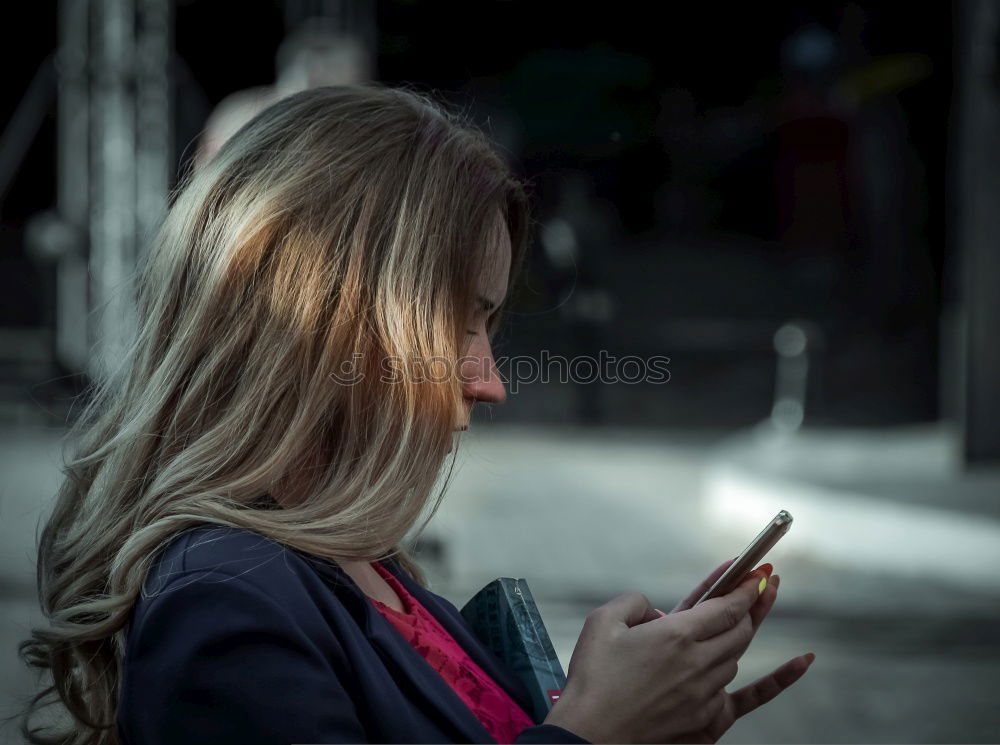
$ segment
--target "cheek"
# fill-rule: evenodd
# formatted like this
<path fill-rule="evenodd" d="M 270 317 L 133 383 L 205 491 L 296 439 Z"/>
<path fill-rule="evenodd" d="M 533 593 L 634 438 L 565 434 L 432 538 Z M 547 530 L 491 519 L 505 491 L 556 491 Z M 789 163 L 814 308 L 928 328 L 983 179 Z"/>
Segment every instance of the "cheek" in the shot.
<path fill-rule="evenodd" d="M 488 366 L 491 355 L 490 345 L 483 335 L 481 334 L 471 338 L 471 342 L 461 362 L 460 371 L 465 382 L 472 382 L 483 377 L 484 373 Z"/>
<path fill-rule="evenodd" d="M 483 333 L 481 332 L 469 337 L 469 344 L 466 353 L 466 357 L 473 358 L 478 360 L 489 354 L 489 345 Z"/>

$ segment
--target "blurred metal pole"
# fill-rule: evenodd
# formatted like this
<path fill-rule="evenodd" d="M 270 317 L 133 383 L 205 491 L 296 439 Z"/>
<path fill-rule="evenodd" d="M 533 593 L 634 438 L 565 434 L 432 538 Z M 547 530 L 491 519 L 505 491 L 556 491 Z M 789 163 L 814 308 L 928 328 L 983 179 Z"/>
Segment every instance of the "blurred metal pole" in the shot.
<path fill-rule="evenodd" d="M 967 465 L 1000 462 L 1000 291 L 1000 250 L 996 244 L 1000 235 L 1000 65 L 1000 11 L 995 0 L 965 0 L 957 6 L 956 39 L 959 127 L 957 142 L 958 164 L 957 237 L 963 280 L 962 302 L 966 327 L 963 361 L 965 369 L 960 377 L 964 391 L 962 397 L 964 458 Z"/>
<path fill-rule="evenodd" d="M 168 194 L 173 178 L 173 154 L 172 150 L 174 113 L 173 83 L 168 73 L 173 46 L 173 18 L 170 0 L 137 0 L 139 21 L 136 43 L 136 114 L 138 122 L 136 160 L 137 176 L 136 195 L 138 236 L 137 257 L 141 261 L 166 214 Z"/>
<path fill-rule="evenodd" d="M 152 236 L 165 211 L 170 172 L 170 87 L 167 73 L 171 22 L 169 0 L 93 0 L 93 71 L 89 111 L 91 127 L 90 218 L 90 292 L 92 353 L 87 365 L 91 378 L 104 378 L 122 357 L 135 328 L 135 273 L 146 243 Z"/>
<path fill-rule="evenodd" d="M 90 0 L 61 0 L 58 13 L 59 45 L 57 56 L 58 92 L 57 107 L 57 192 L 56 211 L 70 238 L 65 242 L 65 249 L 57 259 L 56 275 L 55 352 L 58 360 L 66 369 L 83 372 L 87 361 L 89 342 L 88 324 L 89 294 L 87 271 L 87 243 L 89 219 L 89 66 Z"/>
<path fill-rule="evenodd" d="M 104 378 L 124 355 L 126 334 L 134 328 L 134 319 L 129 304 L 129 273 L 134 264 L 137 226 L 135 195 L 136 175 L 136 130 L 134 93 L 131 87 L 135 66 L 135 9 L 133 0 L 95 0 L 92 98 L 90 102 L 92 159 L 91 184 L 90 254 L 93 350 L 87 369 L 93 379 Z"/>
<path fill-rule="evenodd" d="M 771 415 L 771 422 L 777 430 L 790 433 L 799 430 L 804 423 L 809 390 L 809 353 L 824 346 L 823 334 L 817 324 L 803 320 L 795 320 L 783 324 L 774 334 L 773 343 L 777 358 L 777 366 L 775 382 L 775 395 Z"/>

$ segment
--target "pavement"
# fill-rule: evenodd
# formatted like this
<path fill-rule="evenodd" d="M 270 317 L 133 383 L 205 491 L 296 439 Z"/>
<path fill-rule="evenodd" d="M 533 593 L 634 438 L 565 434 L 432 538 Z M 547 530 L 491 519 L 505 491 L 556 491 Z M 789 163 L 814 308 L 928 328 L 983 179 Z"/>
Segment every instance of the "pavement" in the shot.
<path fill-rule="evenodd" d="M 40 531 L 40 520 L 50 507 L 60 484 L 61 430 L 39 426 L 24 426 L 0 430 L 0 581 L 0 718 L 11 716 L 36 689 L 35 675 L 18 660 L 15 646 L 30 635 L 30 628 L 43 622 L 35 591 L 36 528 Z M 22 742 L 11 723 L 0 727 L 0 744 L 11 745 Z"/>
<path fill-rule="evenodd" d="M 484 424 L 462 434 L 445 499 L 422 535 L 420 556 L 435 590 L 459 606 L 498 575 L 527 579 L 565 670 L 587 612 L 627 589 L 645 593 L 655 607 L 668 611 L 721 562 L 738 554 L 780 508 L 796 518 L 790 531 L 767 557 L 783 580 L 778 601 L 742 660 L 732 690 L 811 650 L 817 659 L 803 678 L 775 700 L 738 721 L 720 742 L 827 743 L 969 743 L 1000 742 L 1000 574 L 994 569 L 1000 544 L 1000 473 L 962 470 L 954 432 L 940 425 L 885 429 L 780 432 L 767 425 L 734 433 L 635 429 L 592 429 Z M 0 669 L 0 717 L 34 688 L 30 676 L 15 659 L 13 649 L 39 615 L 33 600 L 33 544 L 37 522 L 59 485 L 59 429 L 23 428 L 0 433 Z M 0 743 L 19 742 L 9 727 L 0 731 Z"/>

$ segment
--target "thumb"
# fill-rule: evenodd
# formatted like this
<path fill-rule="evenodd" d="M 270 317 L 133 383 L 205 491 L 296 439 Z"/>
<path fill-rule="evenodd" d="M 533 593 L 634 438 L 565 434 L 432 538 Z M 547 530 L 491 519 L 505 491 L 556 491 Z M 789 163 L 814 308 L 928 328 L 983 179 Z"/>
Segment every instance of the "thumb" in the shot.
<path fill-rule="evenodd" d="M 609 615 L 613 616 L 614 620 L 624 622 L 629 628 L 638 625 L 660 618 L 663 613 L 653 608 L 645 595 L 639 592 L 627 592 L 618 596 L 609 603 Z"/>

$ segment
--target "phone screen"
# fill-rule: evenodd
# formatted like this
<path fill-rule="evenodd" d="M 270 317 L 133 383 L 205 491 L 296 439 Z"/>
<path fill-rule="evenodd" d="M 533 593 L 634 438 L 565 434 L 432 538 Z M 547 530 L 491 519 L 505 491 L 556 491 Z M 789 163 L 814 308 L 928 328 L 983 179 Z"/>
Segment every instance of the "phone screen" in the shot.
<path fill-rule="evenodd" d="M 781 510 L 764 528 L 759 534 L 718 579 L 694 605 L 706 600 L 725 595 L 734 590 L 758 564 L 765 555 L 789 529 L 793 519 L 787 511 Z"/>

